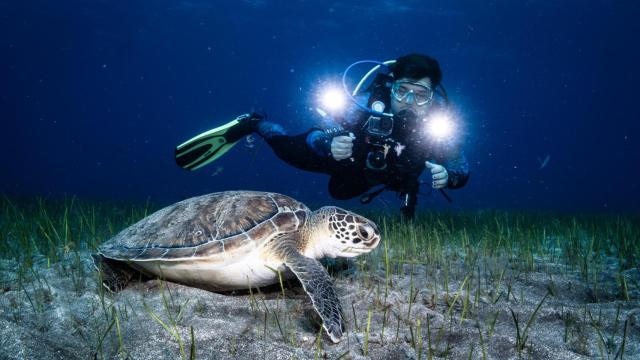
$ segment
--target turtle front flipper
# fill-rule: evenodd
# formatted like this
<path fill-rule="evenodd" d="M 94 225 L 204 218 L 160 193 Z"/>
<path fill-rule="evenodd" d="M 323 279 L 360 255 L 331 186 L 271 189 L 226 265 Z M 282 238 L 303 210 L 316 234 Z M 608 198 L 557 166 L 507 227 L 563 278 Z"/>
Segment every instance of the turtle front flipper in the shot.
<path fill-rule="evenodd" d="M 341 304 L 336 294 L 332 279 L 323 267 L 317 260 L 303 256 L 291 246 L 288 246 L 280 249 L 285 264 L 296 276 L 302 284 L 304 289 L 311 299 L 314 308 L 321 318 L 326 332 L 334 343 L 339 342 L 345 330 L 342 312 Z"/>

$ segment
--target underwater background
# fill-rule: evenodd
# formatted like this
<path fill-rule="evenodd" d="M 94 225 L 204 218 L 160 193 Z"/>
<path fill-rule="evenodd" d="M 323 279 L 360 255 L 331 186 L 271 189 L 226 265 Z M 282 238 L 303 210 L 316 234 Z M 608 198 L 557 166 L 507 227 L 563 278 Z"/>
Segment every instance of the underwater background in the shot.
<path fill-rule="evenodd" d="M 640 57 L 635 38 L 639 31 L 640 4 L 630 1 L 180 1 L 151 0 L 145 1 L 0 1 L 0 112 L 3 155 L 0 159 L 0 192 L 13 197 L 43 196 L 47 198 L 118 199 L 167 203 L 199 194 L 232 189 L 279 191 L 306 202 L 357 206 L 357 201 L 341 202 L 329 198 L 326 175 L 301 172 L 280 161 L 259 137 L 252 150 L 239 145 L 218 161 L 196 172 L 187 172 L 174 165 L 173 148 L 193 136 L 252 110 L 265 110 L 270 120 L 280 123 L 292 134 L 320 124 L 314 109 L 323 84 L 338 82 L 346 66 L 360 59 L 389 60 L 414 51 L 438 58 L 444 73 L 443 83 L 464 127 L 459 131 L 470 163 L 471 179 L 464 189 L 449 192 L 454 201 L 450 205 L 440 194 L 419 197 L 419 209 L 542 209 L 585 212 L 636 212 L 639 208 L 640 110 L 637 104 Z M 395 214 L 400 203 L 390 192 L 369 207 L 389 206 Z M 353 73 L 360 77 L 366 66 Z"/>
<path fill-rule="evenodd" d="M 392 359 L 637 359 L 640 349 L 640 111 L 638 104 L 640 1 L 443 1 L 396 0 L 336 1 L 0 0 L 0 353 L 0 359 Z M 443 81 L 460 124 L 455 135 L 462 143 L 472 172 L 467 186 L 447 192 L 453 203 L 423 185 L 414 221 L 399 219 L 400 201 L 394 193 L 384 193 L 368 205 L 331 199 L 327 190 L 328 176 L 297 170 L 278 159 L 259 135 L 241 142 L 213 164 L 192 172 L 179 168 L 174 161 L 174 146 L 249 111 L 262 111 L 293 135 L 323 123 L 315 109 L 322 91 L 338 84 L 346 67 L 359 60 L 387 60 L 418 51 L 437 58 L 443 71 Z M 336 204 L 374 220 L 382 238 L 376 250 L 349 260 L 321 260 L 333 282 L 347 330 L 339 344 L 324 335 L 305 289 L 296 281 L 282 281 L 270 287 L 222 294 L 138 274 L 123 291 L 107 292 L 91 258 L 107 240 L 162 207 L 193 196 L 228 190 L 257 190 L 284 193 L 314 208 Z M 370 67 L 357 68 L 348 81 L 353 85 Z"/>

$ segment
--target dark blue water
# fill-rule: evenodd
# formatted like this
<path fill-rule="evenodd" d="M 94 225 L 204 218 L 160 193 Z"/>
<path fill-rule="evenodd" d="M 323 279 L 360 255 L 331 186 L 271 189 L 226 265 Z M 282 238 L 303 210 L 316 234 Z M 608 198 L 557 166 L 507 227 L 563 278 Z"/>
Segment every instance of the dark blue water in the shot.
<path fill-rule="evenodd" d="M 175 166 L 173 147 L 194 135 L 253 109 L 264 109 L 272 120 L 282 123 L 291 133 L 302 132 L 319 121 L 312 110 L 320 83 L 337 80 L 346 66 L 359 59 L 387 60 L 416 51 L 437 57 L 444 71 L 443 81 L 464 124 L 465 149 L 471 165 L 471 179 L 465 188 L 449 192 L 455 203 L 449 204 L 437 193 L 419 198 L 421 208 L 503 208 L 593 211 L 637 211 L 640 207 L 640 139 L 638 21 L 640 5 L 632 1 L 305 1 L 97 1 L 0 1 L 0 115 L 1 123 L 0 192 L 15 196 L 76 196 L 99 199 L 148 199 L 165 203 L 202 193 L 232 189 L 253 189 L 283 192 L 305 201 L 345 204 L 330 199 L 326 189 L 328 176 L 298 171 L 279 161 L 261 139 L 253 151 L 240 144 L 219 161 L 192 174 Z M 391 193 L 381 199 L 394 210 L 400 205 Z M 542 170 L 538 160 L 550 156 Z"/>

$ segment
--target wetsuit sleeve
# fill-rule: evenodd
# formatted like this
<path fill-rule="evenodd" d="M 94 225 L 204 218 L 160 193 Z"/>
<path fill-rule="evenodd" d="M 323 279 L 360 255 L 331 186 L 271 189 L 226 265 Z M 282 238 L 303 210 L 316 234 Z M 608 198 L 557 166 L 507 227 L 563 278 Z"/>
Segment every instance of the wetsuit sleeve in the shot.
<path fill-rule="evenodd" d="M 448 181 L 447 188 L 454 189 L 463 187 L 467 182 L 470 174 L 468 161 L 462 149 L 454 149 L 447 157 L 443 158 L 441 164 L 444 166 L 448 173 Z"/>
<path fill-rule="evenodd" d="M 335 121 L 335 124 L 341 128 L 341 131 L 332 133 L 328 133 L 318 128 L 312 128 L 308 133 L 306 140 L 307 147 L 313 151 L 317 155 L 324 157 L 331 157 L 331 145 L 333 137 L 340 135 L 344 135 L 348 133 L 355 133 L 353 121 L 358 118 L 359 113 L 353 111 L 348 113 L 348 117 L 341 116 L 341 121 Z M 346 118 L 349 121 L 345 121 Z"/>
<path fill-rule="evenodd" d="M 309 148 L 317 155 L 325 157 L 329 157 L 331 153 L 331 143 L 332 137 L 324 131 L 317 129 L 312 129 L 308 134 L 306 138 L 306 143 Z"/>

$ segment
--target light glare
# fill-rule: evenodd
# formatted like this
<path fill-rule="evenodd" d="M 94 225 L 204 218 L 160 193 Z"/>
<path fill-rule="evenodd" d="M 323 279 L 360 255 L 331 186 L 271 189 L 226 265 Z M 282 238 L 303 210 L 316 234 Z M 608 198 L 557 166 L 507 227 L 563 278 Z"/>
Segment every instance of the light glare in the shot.
<path fill-rule="evenodd" d="M 330 111 L 337 111 L 343 109 L 346 103 L 346 99 L 342 90 L 338 88 L 327 88 L 322 92 L 321 99 L 322 104 L 324 109 Z"/>
<path fill-rule="evenodd" d="M 453 123 L 450 117 L 446 114 L 442 113 L 443 114 L 437 114 L 430 118 L 427 123 L 429 135 L 438 140 L 448 139 L 453 133 L 454 128 Z"/>

